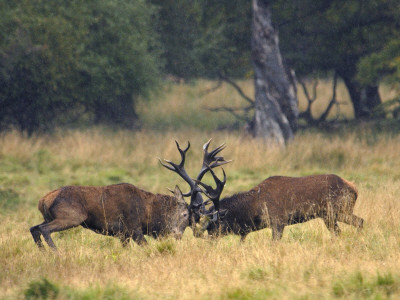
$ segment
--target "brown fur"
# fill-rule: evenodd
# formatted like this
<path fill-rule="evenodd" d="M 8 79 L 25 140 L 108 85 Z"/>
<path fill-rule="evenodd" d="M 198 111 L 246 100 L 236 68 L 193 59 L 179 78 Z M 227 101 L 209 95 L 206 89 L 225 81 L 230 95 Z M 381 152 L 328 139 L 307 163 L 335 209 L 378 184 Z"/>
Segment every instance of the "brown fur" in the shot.
<path fill-rule="evenodd" d="M 276 176 L 268 178 L 249 191 L 237 194 L 220 200 L 221 221 L 217 222 L 210 222 L 207 228 L 210 234 L 215 235 L 219 233 L 226 234 L 230 232 L 241 235 L 243 240 L 249 232 L 262 229 L 271 226 L 274 239 L 280 239 L 285 226 L 304 222 L 318 217 L 323 219 L 328 228 L 339 235 L 340 231 L 337 221 L 348 223 L 361 229 L 363 225 L 363 219 L 353 215 L 353 210 L 357 197 L 357 190 L 353 184 L 333 174 L 328 175 L 317 175 L 302 177 L 290 177 Z"/>
<path fill-rule="evenodd" d="M 145 242 L 144 235 L 151 235 L 155 237 L 169 233 L 173 233 L 177 237 L 181 236 L 189 221 L 189 210 L 178 187 L 175 188 L 174 196 L 150 193 L 127 183 L 99 187 L 83 186 L 65 186 L 49 193 L 39 200 L 38 209 L 42 214 L 45 221 L 41 224 L 35 226 L 30 229 L 35 242 L 41 249 L 43 246 L 40 235 L 44 237 L 47 243 L 54 249 L 56 248 L 50 236 L 52 232 L 60 231 L 81 225 L 98 233 L 119 237 L 125 246 L 131 237 L 139 244 Z"/>

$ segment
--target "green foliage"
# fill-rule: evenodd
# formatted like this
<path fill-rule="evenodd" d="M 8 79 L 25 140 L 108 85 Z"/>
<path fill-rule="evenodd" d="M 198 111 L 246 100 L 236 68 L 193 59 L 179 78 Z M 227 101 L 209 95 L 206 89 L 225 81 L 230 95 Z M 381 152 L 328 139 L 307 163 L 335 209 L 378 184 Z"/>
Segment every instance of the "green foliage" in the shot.
<path fill-rule="evenodd" d="M 268 274 L 263 268 L 257 267 L 249 270 L 247 275 L 249 279 L 257 281 L 260 281 L 265 280 Z"/>
<path fill-rule="evenodd" d="M 157 242 L 156 247 L 157 251 L 161 254 L 165 253 L 169 254 L 173 254 L 176 252 L 175 243 L 175 242 L 170 239 L 164 239 Z"/>
<path fill-rule="evenodd" d="M 362 58 L 358 67 L 358 77 L 361 83 L 366 84 L 373 82 L 377 82 L 384 79 L 390 84 L 399 90 L 400 88 L 399 81 L 400 83 L 400 42 L 397 38 L 390 41 L 381 51 L 373 53 L 367 56 Z"/>
<path fill-rule="evenodd" d="M 77 289 L 73 289 L 67 286 L 60 287 L 50 281 L 46 278 L 41 279 L 43 280 L 30 282 L 29 287 L 24 291 L 25 299 L 55 299 L 59 298 L 72 300 L 76 299 L 85 300 L 107 300 L 116 299 L 120 300 L 137 299 L 144 299 L 144 298 L 121 287 L 110 283 L 105 286 L 99 286 L 99 285 L 81 290 Z"/>
<path fill-rule="evenodd" d="M 370 0 L 361 2 L 357 1 L 307 1 L 297 2 L 282 0 L 276 2 L 274 6 L 274 17 L 280 29 L 280 38 L 282 49 L 285 57 L 300 75 L 310 73 L 317 70 L 323 71 L 336 70 L 343 72 L 355 72 L 357 64 L 362 57 L 384 48 L 393 36 L 397 34 L 396 28 L 397 16 L 400 12 L 399 2 L 394 0 L 380 1 Z"/>
<path fill-rule="evenodd" d="M 31 133 L 38 129 L 48 129 L 55 125 L 65 124 L 74 120 L 89 123 L 107 122 L 131 128 L 135 120 L 134 101 L 137 96 L 145 94 L 157 81 L 160 66 L 158 37 L 152 26 L 155 11 L 153 7 L 143 0 L 136 1 L 109 0 L 100 2 L 96 1 L 24 1 L 2 1 L 0 15 L 0 104 L 2 108 L 0 112 L 0 130 L 12 126 Z"/>
<path fill-rule="evenodd" d="M 365 276 L 360 272 L 356 272 L 356 273 L 345 279 L 338 281 L 333 285 L 332 289 L 334 297 L 343 297 L 347 298 L 351 296 L 353 297 L 360 298 L 372 297 L 378 299 L 384 297 L 390 297 L 392 293 L 398 290 L 399 286 L 399 282 L 394 279 L 391 273 L 387 273 L 383 275 L 378 273 L 374 279 L 370 280 L 365 279 Z"/>
<path fill-rule="evenodd" d="M 148 257 L 152 257 L 155 255 L 172 255 L 176 253 L 176 243 L 174 240 L 170 239 L 159 239 L 161 240 L 150 241 L 150 245 L 146 248 L 146 254 Z"/>
<path fill-rule="evenodd" d="M 261 290 L 247 289 L 238 288 L 236 289 L 230 290 L 224 295 L 220 297 L 220 299 L 229 300 L 233 300 L 237 299 L 244 300 L 252 300 L 265 299 L 272 295 L 271 291 L 260 289 Z"/>
<path fill-rule="evenodd" d="M 375 114 L 375 110 L 379 107 L 380 99 L 376 87 L 383 71 L 388 71 L 389 62 L 395 62 L 399 52 L 393 51 L 396 47 L 390 46 L 393 40 L 397 41 L 400 33 L 398 25 L 400 10 L 400 3 L 395 0 L 378 1 L 374 0 L 362 1 L 353 0 L 349 1 L 293 1 L 281 0 L 275 2 L 273 12 L 275 22 L 279 28 L 282 53 L 289 65 L 296 70 L 297 75 L 304 76 L 321 73 L 325 74 L 333 70 L 344 80 L 352 101 L 356 118 L 369 117 L 382 117 L 382 114 Z"/>
<path fill-rule="evenodd" d="M 220 1 L 186 0 L 151 0 L 151 2 L 159 7 L 160 20 L 158 26 L 162 45 L 165 50 L 163 56 L 166 62 L 165 72 L 185 79 L 202 76 L 215 77 L 218 71 L 225 70 L 236 76 L 244 76 L 250 69 L 250 47 L 251 5 L 249 1 L 236 0 L 232 1 L 226 0 Z"/>
<path fill-rule="evenodd" d="M 128 290 L 117 285 L 108 284 L 104 287 L 98 285 L 94 287 L 89 288 L 82 290 L 77 290 L 69 288 L 65 289 L 66 298 L 72 300 L 76 299 L 83 300 L 112 300 L 116 299 L 117 300 L 140 299 L 144 299 L 144 297 L 140 297 L 139 295 L 133 294 Z"/>
<path fill-rule="evenodd" d="M 30 283 L 29 284 L 28 288 L 24 291 L 25 299 L 56 299 L 59 293 L 59 287 L 53 283 L 51 282 L 46 278 L 42 278 L 42 280 L 40 281 L 34 281 Z"/>

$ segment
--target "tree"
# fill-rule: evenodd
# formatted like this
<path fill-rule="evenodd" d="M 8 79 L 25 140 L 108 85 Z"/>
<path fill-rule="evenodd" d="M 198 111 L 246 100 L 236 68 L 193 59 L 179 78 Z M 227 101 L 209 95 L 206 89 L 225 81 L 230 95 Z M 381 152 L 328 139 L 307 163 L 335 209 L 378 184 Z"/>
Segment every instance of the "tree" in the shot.
<path fill-rule="evenodd" d="M 0 129 L 15 127 L 30 134 L 34 131 L 52 125 L 55 120 L 62 120 L 66 117 L 67 111 L 73 107 L 77 108 L 80 103 L 75 103 L 73 93 L 75 85 L 71 79 L 73 75 L 69 70 L 75 70 L 78 54 L 74 45 L 76 40 L 83 40 L 83 35 L 79 27 L 74 29 L 73 24 L 69 23 L 64 19 L 59 19 L 53 14 L 47 14 L 50 8 L 45 5 L 26 1 L 18 3 L 13 1 L 2 1 L 0 24 L 5 30 L 1 30 L 0 56 Z"/>
<path fill-rule="evenodd" d="M 301 76 L 317 72 L 323 72 L 334 71 L 344 80 L 352 101 L 356 119 L 374 117 L 374 112 L 381 102 L 378 89 L 378 82 L 360 82 L 358 72 L 358 65 L 363 58 L 384 48 L 386 44 L 398 34 L 400 2 L 393 0 L 378 1 L 372 0 L 352 0 L 348 1 L 332 0 L 316 0 L 294 1 L 281 0 L 274 3 L 275 20 L 279 26 L 281 37 L 282 51 L 291 66 L 296 69 L 296 73 Z"/>
<path fill-rule="evenodd" d="M 187 79 L 199 77 L 215 78 L 220 70 L 236 77 L 244 76 L 251 70 L 250 57 L 250 43 L 251 5 L 249 1 L 237 0 L 222 0 L 218 1 L 206 0 L 150 0 L 150 2 L 158 7 L 159 11 L 158 31 L 164 51 L 162 56 L 165 61 L 165 73 Z"/>
<path fill-rule="evenodd" d="M 288 75 L 285 70 L 280 52 L 278 38 L 278 33 L 272 26 L 270 1 L 260 0 L 253 0 L 252 54 L 254 70 L 255 96 L 255 110 L 253 122 L 251 126 L 251 130 L 254 136 L 263 138 L 281 145 L 293 138 L 293 135 L 297 128 L 297 120 L 298 114 L 297 99 L 294 87 L 290 81 Z"/>
<path fill-rule="evenodd" d="M 363 58 L 358 65 L 358 78 L 361 84 L 369 84 L 384 81 L 397 91 L 397 95 L 392 99 L 390 99 L 384 103 L 382 113 L 392 113 L 393 117 L 397 118 L 400 117 L 400 98 L 399 94 L 400 90 L 400 42 L 398 37 L 389 42 L 381 51 L 373 53 L 370 55 Z"/>
<path fill-rule="evenodd" d="M 0 25 L 3 29 L 0 34 L 0 130 L 12 126 L 31 133 L 36 130 L 44 130 L 79 119 L 91 124 L 100 122 L 131 128 L 136 120 L 134 105 L 136 97 L 143 95 L 157 82 L 160 75 L 160 48 L 157 35 L 152 25 L 156 10 L 144 0 L 128 1 L 123 0 L 87 1 L 74 0 L 70 1 L 6 1 L 0 3 Z"/>

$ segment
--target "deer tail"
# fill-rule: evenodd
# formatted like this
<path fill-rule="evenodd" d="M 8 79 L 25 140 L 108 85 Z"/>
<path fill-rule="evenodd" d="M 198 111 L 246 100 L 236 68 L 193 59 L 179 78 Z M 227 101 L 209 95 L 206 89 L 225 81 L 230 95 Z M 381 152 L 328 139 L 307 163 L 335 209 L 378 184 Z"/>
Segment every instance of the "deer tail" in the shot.
<path fill-rule="evenodd" d="M 39 200 L 38 208 L 41 213 L 42 214 L 45 221 L 45 222 L 49 222 L 53 220 L 54 220 L 54 218 L 49 209 L 49 207 L 46 203 L 49 199 L 49 194 Z"/>

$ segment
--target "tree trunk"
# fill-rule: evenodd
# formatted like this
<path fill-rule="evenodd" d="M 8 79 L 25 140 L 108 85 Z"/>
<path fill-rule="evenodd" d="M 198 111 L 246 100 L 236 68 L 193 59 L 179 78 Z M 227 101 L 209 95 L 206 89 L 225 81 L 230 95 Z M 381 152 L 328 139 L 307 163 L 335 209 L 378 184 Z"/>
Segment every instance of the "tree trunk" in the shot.
<path fill-rule="evenodd" d="M 343 80 L 349 93 L 351 101 L 353 105 L 355 119 L 371 118 L 379 115 L 376 110 L 378 106 L 382 103 L 377 85 L 369 85 L 362 87 L 358 81 L 351 74 L 343 73 L 339 73 Z"/>
<path fill-rule="evenodd" d="M 297 128 L 298 110 L 298 102 L 295 88 L 285 70 L 279 48 L 278 32 L 274 29 L 272 25 L 270 3 L 264 0 L 253 0 L 252 47 L 252 58 L 254 70 L 255 94 L 255 114 L 250 129 L 253 135 L 278 144 L 283 145 L 292 138 Z"/>

